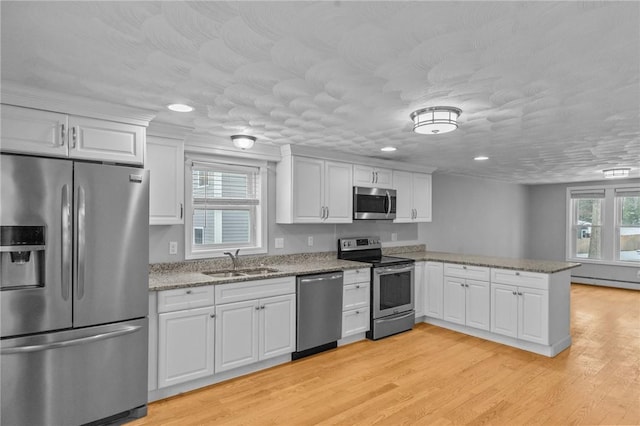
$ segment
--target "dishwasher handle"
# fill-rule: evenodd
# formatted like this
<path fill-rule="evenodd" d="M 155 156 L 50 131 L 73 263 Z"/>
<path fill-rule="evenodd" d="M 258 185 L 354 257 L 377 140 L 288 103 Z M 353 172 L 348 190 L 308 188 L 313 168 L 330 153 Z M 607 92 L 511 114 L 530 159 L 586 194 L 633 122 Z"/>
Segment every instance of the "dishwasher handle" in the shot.
<path fill-rule="evenodd" d="M 344 278 L 342 273 L 337 273 L 339 274 L 328 275 L 313 277 L 301 277 L 300 279 L 300 283 L 306 283 L 324 281 L 331 281 Z"/>

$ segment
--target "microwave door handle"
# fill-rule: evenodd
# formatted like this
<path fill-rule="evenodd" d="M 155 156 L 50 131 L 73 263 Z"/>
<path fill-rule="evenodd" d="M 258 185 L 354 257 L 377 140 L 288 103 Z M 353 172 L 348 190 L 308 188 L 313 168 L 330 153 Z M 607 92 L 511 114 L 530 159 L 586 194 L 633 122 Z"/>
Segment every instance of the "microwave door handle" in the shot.
<path fill-rule="evenodd" d="M 387 206 L 387 212 L 386 214 L 388 217 L 391 212 L 391 197 L 389 191 L 384 191 L 386 192 Z"/>

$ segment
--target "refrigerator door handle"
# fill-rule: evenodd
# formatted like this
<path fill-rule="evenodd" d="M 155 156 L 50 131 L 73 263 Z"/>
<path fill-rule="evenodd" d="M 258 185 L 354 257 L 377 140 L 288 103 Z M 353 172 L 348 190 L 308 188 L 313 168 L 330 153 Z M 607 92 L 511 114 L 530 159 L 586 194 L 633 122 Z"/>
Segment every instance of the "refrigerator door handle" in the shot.
<path fill-rule="evenodd" d="M 57 342 L 35 345 L 19 346 L 0 349 L 0 354 L 7 355 L 5 354 L 27 353 L 36 352 L 64 347 L 85 344 L 133 333 L 141 329 L 141 326 L 128 326 L 122 329 L 98 334 L 84 337 L 78 338 Z"/>
<path fill-rule="evenodd" d="M 62 297 L 64 300 L 68 300 L 70 291 L 71 279 L 70 275 L 71 265 L 71 255 L 70 251 L 71 247 L 71 206 L 69 190 L 69 186 L 65 184 L 62 189 L 62 231 L 61 252 L 62 258 L 61 283 Z"/>
<path fill-rule="evenodd" d="M 77 261 L 76 298 L 79 300 L 83 298 L 84 294 L 85 269 L 86 257 L 86 232 L 85 228 L 86 224 L 86 212 L 85 191 L 83 187 L 79 185 L 78 190 L 77 224 Z"/>

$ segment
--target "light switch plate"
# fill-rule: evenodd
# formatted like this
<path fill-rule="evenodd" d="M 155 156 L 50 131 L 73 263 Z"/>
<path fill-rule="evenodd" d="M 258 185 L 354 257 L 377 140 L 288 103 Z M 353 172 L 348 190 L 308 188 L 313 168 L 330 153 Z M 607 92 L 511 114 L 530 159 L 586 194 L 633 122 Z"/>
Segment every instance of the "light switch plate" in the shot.
<path fill-rule="evenodd" d="M 391 236 L 391 241 L 397 241 L 397 233 L 392 233 Z"/>
<path fill-rule="evenodd" d="M 178 250 L 178 245 L 177 241 L 170 241 L 169 244 L 169 254 L 172 255 L 176 255 Z"/>
<path fill-rule="evenodd" d="M 280 249 L 284 247 L 284 239 L 282 238 L 275 238 L 274 244 L 275 246 L 275 248 L 280 248 Z"/>
<path fill-rule="evenodd" d="M 308 236 L 308 242 L 307 240 L 308 246 L 313 246 L 314 242 L 314 240 L 313 236 Z"/>

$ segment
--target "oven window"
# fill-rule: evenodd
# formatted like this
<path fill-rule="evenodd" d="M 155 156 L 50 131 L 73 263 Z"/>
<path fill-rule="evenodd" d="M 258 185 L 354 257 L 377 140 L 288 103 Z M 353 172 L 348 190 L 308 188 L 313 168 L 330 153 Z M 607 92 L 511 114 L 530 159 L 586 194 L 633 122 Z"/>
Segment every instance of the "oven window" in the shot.
<path fill-rule="evenodd" d="M 412 291 L 411 272 L 402 272 L 382 275 L 379 277 L 380 281 L 380 311 L 391 309 L 407 305 L 412 302 Z"/>

